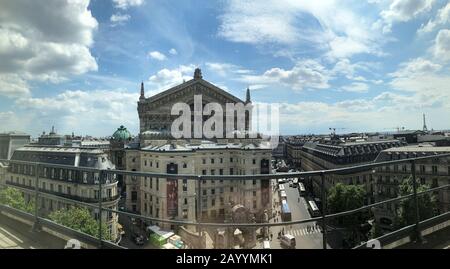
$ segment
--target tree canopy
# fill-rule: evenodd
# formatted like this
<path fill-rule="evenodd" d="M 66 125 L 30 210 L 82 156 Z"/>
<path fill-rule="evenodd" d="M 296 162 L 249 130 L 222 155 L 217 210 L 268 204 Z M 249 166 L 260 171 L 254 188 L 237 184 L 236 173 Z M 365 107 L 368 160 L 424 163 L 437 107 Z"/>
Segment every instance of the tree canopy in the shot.
<path fill-rule="evenodd" d="M 429 192 L 418 196 L 418 202 L 420 221 L 433 217 L 437 211 L 437 198 L 433 193 Z M 409 225 L 415 223 L 415 216 L 416 212 L 414 199 L 404 199 L 399 204 L 399 209 L 397 212 L 398 223 L 401 227 Z M 408 177 L 402 181 L 402 182 L 399 186 L 399 194 L 402 196 L 413 194 L 413 182 L 412 177 Z M 426 184 L 421 184 L 417 181 L 417 192 L 421 192 L 430 189 L 430 186 Z"/>
<path fill-rule="evenodd" d="M 361 186 L 357 185 L 347 185 L 339 183 L 332 187 L 329 191 L 327 202 L 328 202 L 328 211 L 331 213 L 336 213 L 350 210 L 359 208 L 364 206 L 364 202 L 366 197 L 366 193 L 365 189 Z M 366 222 L 368 218 L 364 216 L 368 214 L 357 213 L 347 216 L 337 218 L 339 225 L 350 227 L 348 226 L 356 226 Z"/>
<path fill-rule="evenodd" d="M 71 207 L 68 209 L 64 209 L 52 212 L 49 216 L 50 219 L 60 224 L 65 226 L 82 232 L 96 237 L 98 238 L 99 233 L 99 223 L 93 218 L 91 214 L 87 208 L 75 207 Z M 102 239 L 107 240 L 111 240 L 110 234 L 106 232 L 106 224 L 102 223 Z"/>
<path fill-rule="evenodd" d="M 34 213 L 34 202 L 35 201 L 31 200 L 27 203 L 24 198 L 22 192 L 17 189 L 9 187 L 6 188 L 0 191 L 0 203 L 6 205 L 7 205 L 16 209 L 30 213 Z"/>

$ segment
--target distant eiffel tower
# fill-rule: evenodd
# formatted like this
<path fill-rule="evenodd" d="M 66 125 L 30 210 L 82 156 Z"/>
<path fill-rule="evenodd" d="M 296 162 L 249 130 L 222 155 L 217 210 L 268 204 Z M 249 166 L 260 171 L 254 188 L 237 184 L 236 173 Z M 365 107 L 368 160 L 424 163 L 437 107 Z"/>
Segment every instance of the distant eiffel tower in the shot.
<path fill-rule="evenodd" d="M 426 132 L 428 131 L 426 124 L 426 120 L 425 113 L 423 113 L 423 131 Z"/>

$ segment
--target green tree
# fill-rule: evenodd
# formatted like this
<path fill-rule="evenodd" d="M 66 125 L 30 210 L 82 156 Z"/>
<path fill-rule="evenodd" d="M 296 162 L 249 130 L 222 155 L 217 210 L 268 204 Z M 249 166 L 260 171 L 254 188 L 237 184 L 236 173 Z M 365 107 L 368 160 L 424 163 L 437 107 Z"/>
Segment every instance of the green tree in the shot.
<path fill-rule="evenodd" d="M 327 199 L 328 209 L 329 213 L 336 213 L 356 209 L 365 205 L 366 191 L 362 186 L 356 185 L 347 185 L 339 183 L 330 189 Z M 361 241 L 361 237 L 365 238 L 368 231 L 364 231 L 365 225 L 367 226 L 367 222 L 370 216 L 368 212 L 358 212 L 347 216 L 339 217 L 331 220 L 331 223 L 342 228 L 345 228 L 348 232 L 346 236 L 347 241 L 353 242 L 353 244 L 357 244 Z"/>
<path fill-rule="evenodd" d="M 403 227 L 415 223 L 416 211 L 415 202 L 413 198 L 402 200 L 399 204 L 399 208 L 397 212 L 397 220 L 398 226 Z M 418 202 L 420 221 L 430 218 L 436 215 L 437 211 L 437 199 L 435 195 L 431 192 L 418 196 Z M 399 187 L 399 194 L 402 196 L 413 194 L 413 181 L 411 176 L 403 180 Z M 421 185 L 417 180 L 417 192 L 421 192 L 430 189 L 430 186 L 426 184 Z"/>
<path fill-rule="evenodd" d="M 339 183 L 332 187 L 329 191 L 327 202 L 328 202 L 328 211 L 331 213 L 336 213 L 356 209 L 364 206 L 366 195 L 366 191 L 362 186 L 356 185 L 347 185 Z M 350 226 L 359 225 L 366 222 L 368 219 L 364 212 L 358 212 L 350 215 L 337 218 L 337 223 L 343 226 Z"/>
<path fill-rule="evenodd" d="M 64 209 L 52 212 L 49 216 L 50 219 L 58 223 L 67 227 L 71 228 L 98 238 L 99 236 L 99 223 L 93 218 L 91 214 L 87 208 L 75 207 L 71 207 L 68 209 Z M 108 226 L 104 223 L 102 223 L 102 239 L 107 240 L 111 240 L 110 234 L 108 233 L 106 227 Z"/>
<path fill-rule="evenodd" d="M 0 191 L 0 203 L 6 205 L 7 205 L 16 209 L 30 213 L 34 213 L 34 200 L 31 200 L 27 203 L 24 198 L 23 193 L 17 189 L 9 187 L 6 188 Z"/>

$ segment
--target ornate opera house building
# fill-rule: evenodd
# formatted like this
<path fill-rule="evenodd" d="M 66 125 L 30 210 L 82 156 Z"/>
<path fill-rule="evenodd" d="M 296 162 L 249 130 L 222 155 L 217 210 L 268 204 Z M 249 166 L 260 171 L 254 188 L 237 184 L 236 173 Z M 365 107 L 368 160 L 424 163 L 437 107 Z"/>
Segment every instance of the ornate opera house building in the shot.
<path fill-rule="evenodd" d="M 219 88 L 203 79 L 200 69 L 196 69 L 192 79 L 146 99 L 143 84 L 141 86 L 141 93 L 138 103 L 138 111 L 140 123 L 139 145 L 129 143 L 123 147 L 125 154 L 120 154 L 123 169 L 158 173 L 204 175 L 237 175 L 270 174 L 271 146 L 258 135 L 250 137 L 251 112 L 245 114 L 245 125 L 234 125 L 233 136 L 217 136 L 212 138 L 200 137 L 194 138 L 188 137 L 174 138 L 171 131 L 172 122 L 179 116 L 171 114 L 172 105 L 181 102 L 194 109 L 194 99 L 201 95 L 203 107 L 208 103 L 218 103 L 225 109 L 226 103 L 251 105 L 250 92 L 247 88 L 246 101 L 242 100 Z M 213 180 L 202 180 L 199 186 L 196 181 L 183 179 L 175 180 L 156 177 L 139 178 L 129 176 L 125 177 L 126 192 L 126 206 L 128 210 L 138 212 L 144 215 L 157 218 L 194 221 L 199 217 L 202 221 L 221 222 L 229 219 L 232 209 L 243 206 L 256 222 L 263 221 L 264 211 L 271 212 L 271 188 L 269 180 L 234 181 L 221 179 Z M 128 136 L 117 135 L 117 140 L 128 139 Z M 202 116 L 203 123 L 208 120 L 208 116 Z M 240 139 L 236 134 L 244 134 Z"/>

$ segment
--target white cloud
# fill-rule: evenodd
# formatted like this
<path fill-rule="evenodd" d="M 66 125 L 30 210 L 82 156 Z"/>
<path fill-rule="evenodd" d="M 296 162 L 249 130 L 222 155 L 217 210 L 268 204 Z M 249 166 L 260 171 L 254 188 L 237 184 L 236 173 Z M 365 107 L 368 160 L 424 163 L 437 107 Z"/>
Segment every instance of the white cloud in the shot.
<path fill-rule="evenodd" d="M 398 22 L 407 22 L 421 14 L 428 12 L 431 10 L 435 0 L 394 0 L 387 9 L 383 10 L 380 14 L 383 20 L 383 23 L 379 22 L 380 25 L 383 25 L 383 32 L 390 32 L 392 27 L 393 23 Z"/>
<path fill-rule="evenodd" d="M 435 40 L 434 50 L 434 54 L 435 58 L 441 61 L 450 61 L 450 30 L 448 29 L 443 29 L 438 32 L 438 33 Z"/>
<path fill-rule="evenodd" d="M 0 96 L 3 95 L 3 96 L 12 97 L 20 97 L 27 96 L 30 94 L 29 87 L 28 83 L 19 76 L 14 74 L 0 74 Z"/>
<path fill-rule="evenodd" d="M 151 51 L 153 52 L 149 52 L 148 56 L 153 59 L 160 61 L 162 61 L 166 60 L 167 57 L 162 53 L 158 51 Z"/>
<path fill-rule="evenodd" d="M 352 63 L 348 58 L 342 58 L 337 61 L 335 65 L 331 71 L 334 76 L 345 76 L 347 79 L 356 81 L 365 82 L 371 82 L 375 84 L 379 84 L 383 82 L 379 80 L 370 80 L 365 78 L 364 76 L 360 75 L 360 72 L 372 73 L 373 74 L 380 69 L 380 64 L 377 62 L 358 62 Z"/>
<path fill-rule="evenodd" d="M 93 36 L 98 24 L 88 9 L 89 0 L 70 1 L 48 0 L 45 5 L 34 0 L 19 0 L 15 1 L 2 1 L 0 15 L 0 68 L 0 74 L 5 74 L 2 79 L 8 78 L 8 74 L 14 74 L 25 80 L 35 80 L 57 82 L 67 79 L 70 75 L 77 75 L 92 71 L 96 71 L 98 67 L 96 62 L 89 49 L 93 42 Z M 3 80 L 4 84 L 9 82 Z M 19 85 L 18 89 L 23 88 Z"/>
<path fill-rule="evenodd" d="M 438 10 L 436 17 L 434 19 L 430 19 L 427 23 L 427 24 L 421 26 L 421 27 L 418 31 L 419 35 L 421 33 L 425 33 L 430 32 L 434 30 L 439 26 L 444 25 L 450 22 L 450 3 L 446 3 L 448 4 Z"/>
<path fill-rule="evenodd" d="M 414 77 L 420 75 L 433 73 L 438 71 L 441 70 L 442 66 L 438 64 L 434 63 L 429 60 L 422 58 L 416 58 L 406 62 L 402 63 L 398 66 L 401 67 L 395 72 L 390 74 L 390 76 L 398 78 L 403 77 Z"/>
<path fill-rule="evenodd" d="M 347 1 L 324 0 L 320 1 L 297 0 L 293 1 L 289 0 L 251 1 L 241 1 L 233 0 L 227 2 L 224 14 L 219 17 L 221 24 L 218 31 L 219 36 L 231 41 L 255 44 L 264 44 L 271 43 L 294 46 L 302 42 L 306 42 L 316 47 L 328 50 L 328 56 L 333 58 L 346 57 L 360 53 L 380 53 L 378 34 L 371 30 L 370 18 L 357 15 L 351 8 Z M 304 22 L 305 15 L 311 15 L 317 20 L 318 24 Z"/>
<path fill-rule="evenodd" d="M 355 82 L 349 85 L 343 86 L 342 88 L 344 91 L 360 93 L 367 93 L 369 89 L 369 88 L 367 84 L 358 82 Z"/>
<path fill-rule="evenodd" d="M 355 132 L 382 131 L 393 126 L 404 126 L 412 129 L 417 128 L 421 128 L 421 116 L 423 112 L 427 113 L 428 119 L 436 119 L 432 127 L 436 129 L 441 129 L 448 128 L 447 124 L 450 120 L 450 115 L 448 111 L 450 108 L 450 93 L 423 91 L 425 92 L 407 93 L 402 93 L 384 92 L 372 98 L 360 99 L 353 99 L 330 103 L 313 101 L 293 103 L 283 103 L 279 104 L 280 110 L 280 123 L 282 132 L 299 133 L 324 132 L 329 132 L 328 127 L 337 126 L 341 128 L 346 128 L 345 132 Z"/>
<path fill-rule="evenodd" d="M 172 55 L 177 55 L 178 53 L 176 49 L 172 48 L 169 50 L 169 53 Z"/>
<path fill-rule="evenodd" d="M 113 14 L 110 18 L 110 22 L 111 21 L 113 26 L 122 24 L 129 20 L 131 18 L 129 14 L 125 14 L 115 13 L 117 14 Z"/>
<path fill-rule="evenodd" d="M 195 69 L 195 65 L 181 65 L 176 68 L 170 69 L 165 68 L 160 70 L 154 75 L 150 76 L 149 80 L 150 88 L 152 91 L 145 95 L 149 96 L 153 95 L 159 92 L 182 83 L 184 79 L 185 81 L 192 79 L 193 74 Z"/>
<path fill-rule="evenodd" d="M 225 63 L 212 62 L 208 62 L 205 64 L 207 68 L 219 75 L 221 76 L 225 76 L 229 73 L 235 72 L 242 69 L 238 66 L 233 64 Z"/>
<path fill-rule="evenodd" d="M 443 67 L 442 65 L 435 63 L 423 58 L 416 58 L 404 63 L 399 64 L 399 68 L 396 72 L 389 74 L 393 79 L 389 83 L 392 88 L 398 90 L 432 95 L 433 94 L 437 94 L 446 96 L 450 96 L 450 92 L 448 90 L 448 85 L 450 85 L 450 76 L 446 74 L 439 74 Z M 444 97 L 442 100 L 449 100 Z"/>
<path fill-rule="evenodd" d="M 0 132 L 11 131 L 19 131 L 23 132 L 29 128 L 30 127 L 30 123 L 27 119 L 16 114 L 15 112 L 11 111 L 7 111 L 3 112 L 0 112 L 1 131 Z"/>
<path fill-rule="evenodd" d="M 137 130 L 137 126 L 136 103 L 138 99 L 138 91 L 135 93 L 130 93 L 122 89 L 114 90 L 100 90 L 88 91 L 78 90 L 74 91 L 68 90 L 53 97 L 37 98 L 21 98 L 16 100 L 17 110 L 24 115 L 22 120 L 28 120 L 33 123 L 28 129 L 37 132 L 47 129 L 52 125 L 57 126 L 59 132 L 67 134 L 73 131 L 77 133 L 96 135 L 111 135 L 117 127 L 123 124 L 132 130 Z M 103 126 L 99 130 L 98 126 Z"/>
<path fill-rule="evenodd" d="M 115 8 L 123 9 L 125 10 L 129 8 L 129 7 L 133 7 L 142 6 L 140 5 L 144 4 L 144 0 L 113 0 L 113 1 Z"/>
<path fill-rule="evenodd" d="M 251 84 L 278 84 L 280 83 L 295 90 L 300 90 L 308 88 L 319 89 L 325 89 L 331 87 L 328 83 L 331 74 L 325 67 L 318 62 L 310 59 L 310 60 L 299 61 L 291 70 L 287 70 L 280 68 L 272 68 L 266 71 L 261 75 L 242 75 L 239 80 Z"/>
<path fill-rule="evenodd" d="M 252 84 L 248 86 L 250 90 L 257 90 L 262 89 L 268 87 L 268 85 L 264 84 Z"/>

